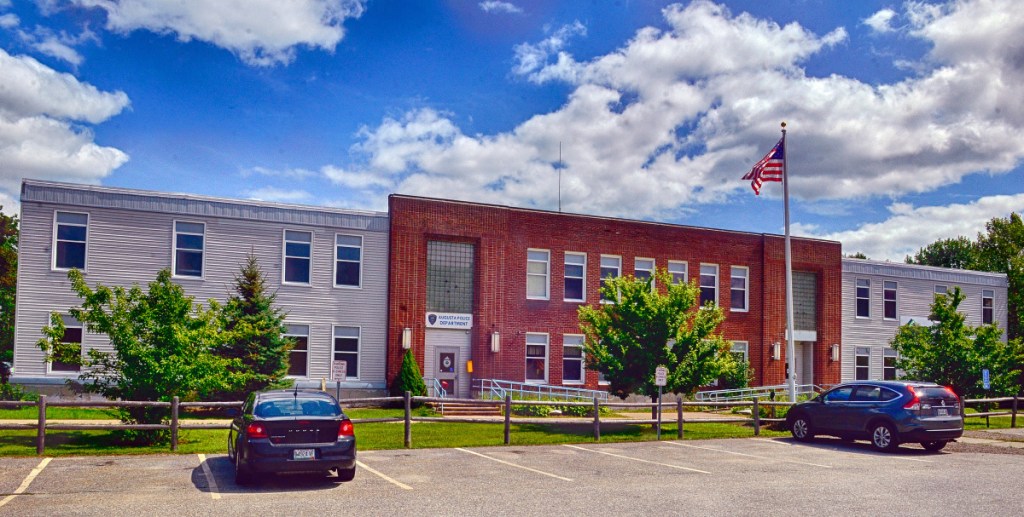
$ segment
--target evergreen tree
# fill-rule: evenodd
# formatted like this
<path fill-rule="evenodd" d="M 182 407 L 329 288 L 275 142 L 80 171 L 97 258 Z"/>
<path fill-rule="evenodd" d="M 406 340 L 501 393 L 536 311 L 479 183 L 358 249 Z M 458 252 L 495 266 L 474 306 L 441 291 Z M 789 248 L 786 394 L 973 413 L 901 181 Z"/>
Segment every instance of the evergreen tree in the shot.
<path fill-rule="evenodd" d="M 287 374 L 289 354 L 294 342 L 283 335 L 288 331 L 284 324 L 284 315 L 274 305 L 276 294 L 267 292 L 266 279 L 255 256 L 250 254 L 240 272 L 235 278 L 234 293 L 227 301 L 222 310 L 226 334 L 226 340 L 219 350 L 219 355 L 231 360 L 236 360 L 233 373 L 241 382 L 237 389 L 220 395 L 227 400 L 243 400 L 249 392 L 262 390 L 275 385 Z"/>
<path fill-rule="evenodd" d="M 392 396 L 403 396 L 406 391 L 410 391 L 412 396 L 426 396 L 427 392 L 426 384 L 423 379 L 417 363 L 411 350 L 407 350 L 404 356 L 399 373 L 392 383 L 391 392 Z"/>

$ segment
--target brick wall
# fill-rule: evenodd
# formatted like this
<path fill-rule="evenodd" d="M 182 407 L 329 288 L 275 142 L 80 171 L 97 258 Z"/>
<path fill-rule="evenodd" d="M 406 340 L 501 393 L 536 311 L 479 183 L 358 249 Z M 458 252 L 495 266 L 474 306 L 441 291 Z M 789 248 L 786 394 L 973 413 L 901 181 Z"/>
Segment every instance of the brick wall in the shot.
<path fill-rule="evenodd" d="M 582 304 L 564 301 L 564 252 L 586 252 L 586 303 L 597 303 L 601 254 L 621 256 L 622 274 L 632 274 L 636 257 L 655 259 L 657 268 L 665 268 L 669 260 L 687 261 L 690 281 L 698 277 L 701 263 L 719 265 L 719 304 L 729 305 L 730 266 L 749 266 L 749 312 L 727 312 L 721 331 L 727 340 L 748 341 L 750 363 L 757 372 L 755 384 L 775 384 L 785 382 L 784 361 L 770 361 L 768 345 L 774 341 L 785 342 L 785 283 L 784 238 L 775 236 L 522 209 L 394 195 L 389 198 L 391 233 L 390 263 L 388 384 L 398 372 L 402 355 L 401 332 L 404 327 L 413 327 L 413 351 L 423 366 L 426 301 L 426 244 L 428 240 L 457 240 L 476 244 L 474 325 L 471 336 L 475 378 L 525 379 L 525 332 L 549 333 L 549 384 L 562 383 L 562 334 L 580 334 L 576 309 Z M 815 383 L 833 383 L 839 381 L 839 365 L 828 362 L 828 344 L 840 342 L 841 248 L 839 242 L 793 239 L 793 269 L 818 274 L 818 339 L 815 352 Z M 526 265 L 528 248 L 550 250 L 550 300 L 528 300 L 526 296 Z M 501 351 L 496 354 L 490 351 L 490 334 L 496 330 L 501 336 Z M 587 372 L 586 387 L 597 387 L 596 372 Z"/>

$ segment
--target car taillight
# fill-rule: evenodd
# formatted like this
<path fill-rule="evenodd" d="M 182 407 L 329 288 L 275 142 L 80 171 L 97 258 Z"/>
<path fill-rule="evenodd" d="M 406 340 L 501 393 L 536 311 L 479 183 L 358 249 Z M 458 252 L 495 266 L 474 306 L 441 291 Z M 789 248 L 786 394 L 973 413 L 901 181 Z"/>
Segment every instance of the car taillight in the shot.
<path fill-rule="evenodd" d="M 354 427 L 351 421 L 346 419 L 342 421 L 339 427 L 338 434 L 338 438 L 345 437 L 349 437 L 354 436 Z"/>
<path fill-rule="evenodd" d="M 907 386 L 912 398 L 908 403 L 904 405 L 904 409 L 915 411 L 920 410 L 920 398 L 912 386 Z"/>
<path fill-rule="evenodd" d="M 267 438 L 268 434 L 266 429 L 264 425 L 257 423 L 251 423 L 247 428 L 247 434 L 249 438 Z"/>

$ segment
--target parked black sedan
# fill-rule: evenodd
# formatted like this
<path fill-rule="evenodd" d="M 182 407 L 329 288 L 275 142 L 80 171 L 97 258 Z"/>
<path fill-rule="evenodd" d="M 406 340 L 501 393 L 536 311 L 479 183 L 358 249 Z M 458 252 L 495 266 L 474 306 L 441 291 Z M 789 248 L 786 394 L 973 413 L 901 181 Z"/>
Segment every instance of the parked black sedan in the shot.
<path fill-rule="evenodd" d="M 260 473 L 336 471 L 339 482 L 354 479 L 356 467 L 356 444 L 353 425 L 332 395 L 319 391 L 307 391 L 294 389 L 260 392 L 250 394 L 237 417 L 233 419 L 228 437 L 228 454 L 235 466 L 236 483 L 251 484 Z"/>
<path fill-rule="evenodd" d="M 787 426 L 796 440 L 807 441 L 819 434 L 836 436 L 846 440 L 868 439 L 877 450 L 893 451 L 902 443 L 917 442 L 930 451 L 939 451 L 949 442 L 961 437 L 963 433 L 962 401 L 951 389 L 930 382 L 908 381 L 858 381 L 838 385 L 809 401 L 793 405 L 787 415 Z"/>

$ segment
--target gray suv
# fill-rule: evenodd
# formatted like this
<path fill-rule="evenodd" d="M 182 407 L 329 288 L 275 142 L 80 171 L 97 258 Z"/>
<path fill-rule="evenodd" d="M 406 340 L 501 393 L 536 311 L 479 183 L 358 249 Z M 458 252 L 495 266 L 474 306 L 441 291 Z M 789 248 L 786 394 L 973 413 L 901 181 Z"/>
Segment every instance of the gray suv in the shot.
<path fill-rule="evenodd" d="M 910 381 L 858 381 L 838 385 L 809 401 L 795 404 L 787 414 L 787 426 L 796 440 L 809 441 L 816 435 L 831 435 L 845 440 L 868 439 L 877 450 L 893 451 L 902 443 L 917 442 L 930 451 L 939 451 L 949 442 L 961 437 L 963 433 L 962 401 L 951 389 L 930 382 Z"/>

